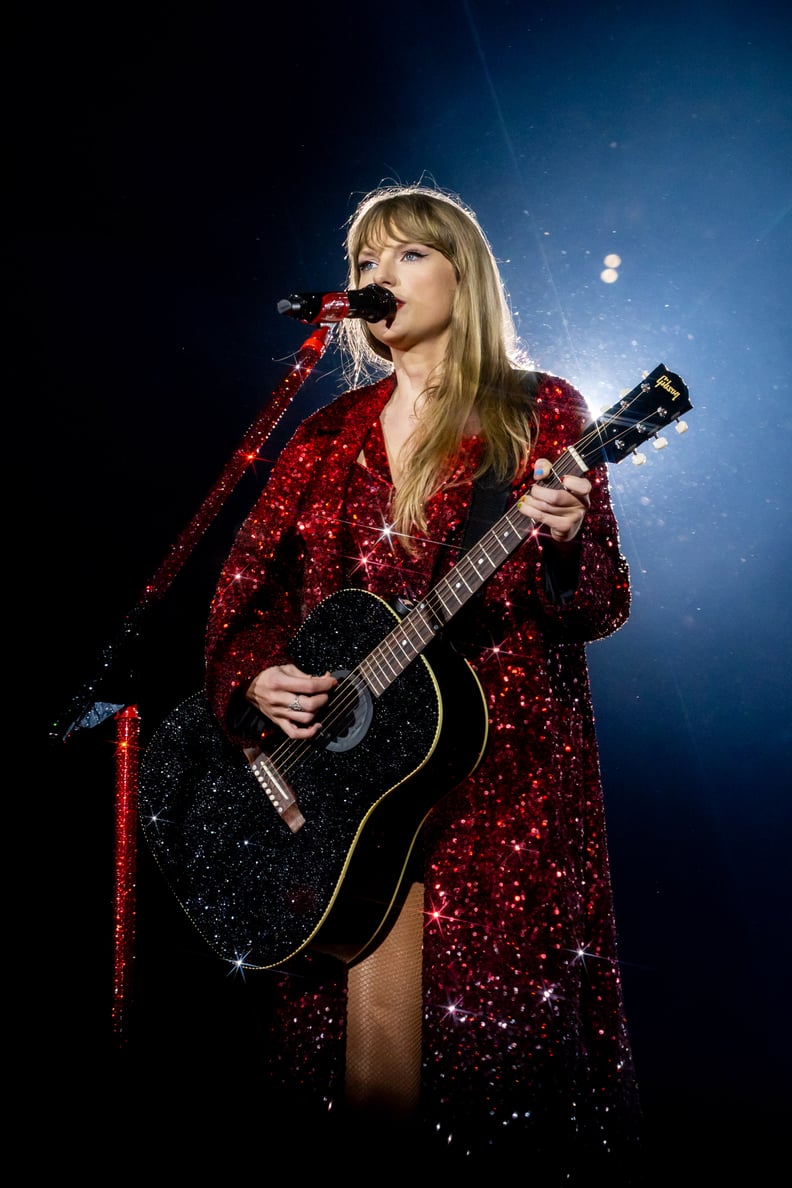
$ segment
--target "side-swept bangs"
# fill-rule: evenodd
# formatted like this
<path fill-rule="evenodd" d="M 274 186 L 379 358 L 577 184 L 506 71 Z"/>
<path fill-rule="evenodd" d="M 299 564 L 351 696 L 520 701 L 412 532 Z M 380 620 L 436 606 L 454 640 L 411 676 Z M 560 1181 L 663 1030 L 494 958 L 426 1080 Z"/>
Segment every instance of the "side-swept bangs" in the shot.
<path fill-rule="evenodd" d="M 414 192 L 406 194 L 402 192 L 389 197 L 380 196 L 368 206 L 359 211 L 350 229 L 347 244 L 350 273 L 355 283 L 359 280 L 358 257 L 365 246 L 377 247 L 389 240 L 424 244 L 442 253 L 455 267 L 458 278 L 464 273 L 463 259 L 467 254 L 463 242 L 471 233 L 472 227 L 467 217 L 458 210 L 456 206 L 436 195 L 429 196 Z"/>

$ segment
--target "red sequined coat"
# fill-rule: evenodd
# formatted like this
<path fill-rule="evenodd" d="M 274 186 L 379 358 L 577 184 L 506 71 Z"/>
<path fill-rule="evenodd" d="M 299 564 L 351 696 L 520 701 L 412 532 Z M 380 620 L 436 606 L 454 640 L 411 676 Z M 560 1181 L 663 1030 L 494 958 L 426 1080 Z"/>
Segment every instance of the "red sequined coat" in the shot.
<path fill-rule="evenodd" d="M 456 1148 L 529 1150 L 584 1141 L 595 1150 L 633 1138 L 636 1094 L 619 977 L 599 764 L 584 645 L 617 630 L 629 616 L 629 568 L 621 555 L 604 466 L 592 472 L 591 506 L 579 535 L 581 565 L 573 598 L 556 604 L 547 595 L 541 542 L 529 538 L 490 579 L 466 651 L 486 695 L 490 718 L 489 747 L 479 768 L 434 808 L 424 828 L 425 870 L 423 1109 L 432 1131 Z M 394 384 L 388 379 L 339 397 L 307 419 L 284 448 L 225 565 L 211 611 L 207 640 L 207 695 L 222 722 L 232 696 L 266 667 L 288 661 L 288 642 L 309 610 L 343 586 L 359 587 L 385 597 L 421 598 L 457 558 L 481 443 L 475 438 L 465 441 L 458 469 L 428 504 L 427 532 L 414 559 L 386 534 L 391 482 L 379 418 Z M 327 1106 L 340 1097 L 344 1043 L 344 987 L 283 978 L 273 1021 L 273 1076 Z M 538 394 L 540 425 L 531 456 L 553 459 L 578 438 L 589 415 L 581 395 L 563 380 L 544 376 Z"/>

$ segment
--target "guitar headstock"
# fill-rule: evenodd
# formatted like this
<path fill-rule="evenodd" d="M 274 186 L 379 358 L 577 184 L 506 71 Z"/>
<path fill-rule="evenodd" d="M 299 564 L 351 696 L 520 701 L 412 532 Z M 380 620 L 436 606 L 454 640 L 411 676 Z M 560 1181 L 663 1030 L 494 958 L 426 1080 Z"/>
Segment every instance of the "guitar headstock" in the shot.
<path fill-rule="evenodd" d="M 645 456 L 635 453 L 642 444 L 655 438 L 655 448 L 663 448 L 667 443 L 664 438 L 658 437 L 660 430 L 675 422 L 679 433 L 685 432 L 687 426 L 678 419 L 692 409 L 687 386 L 679 376 L 659 364 L 654 370 L 596 420 L 590 423 L 575 448 L 589 468 L 603 461 L 617 463 L 634 453 L 636 465 L 645 461 Z"/>

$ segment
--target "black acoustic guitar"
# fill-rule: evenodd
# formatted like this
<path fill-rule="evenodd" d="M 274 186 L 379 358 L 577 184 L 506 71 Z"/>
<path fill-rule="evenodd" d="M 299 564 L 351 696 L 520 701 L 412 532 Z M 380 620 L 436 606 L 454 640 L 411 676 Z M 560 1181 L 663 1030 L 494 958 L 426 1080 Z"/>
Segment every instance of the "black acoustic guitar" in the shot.
<path fill-rule="evenodd" d="M 408 890 L 407 868 L 424 820 L 440 797 L 476 769 L 487 745 L 488 717 L 483 693 L 472 667 L 442 637 L 446 625 L 536 527 L 513 505 L 416 606 L 397 609 L 365 590 L 345 589 L 320 602 L 296 633 L 289 652 L 303 672 L 332 672 L 340 680 L 322 716 L 320 733 L 311 741 L 284 740 L 253 756 L 229 744 L 201 692 L 184 701 L 161 725 L 142 755 L 139 771 L 140 819 L 145 838 L 180 904 L 209 946 L 223 959 L 244 968 L 299 971 L 318 962 L 354 964 L 374 949 L 387 933 Z M 651 437 L 662 447 L 658 432 L 691 408 L 685 382 L 661 365 L 598 419 L 554 463 L 551 485 L 603 462 L 620 462 Z"/>

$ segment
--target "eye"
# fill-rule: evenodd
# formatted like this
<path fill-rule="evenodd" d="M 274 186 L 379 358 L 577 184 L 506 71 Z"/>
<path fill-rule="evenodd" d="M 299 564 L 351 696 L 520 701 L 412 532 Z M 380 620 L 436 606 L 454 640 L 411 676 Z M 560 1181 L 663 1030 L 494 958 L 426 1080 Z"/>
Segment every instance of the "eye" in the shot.
<path fill-rule="evenodd" d="M 358 268 L 360 273 L 362 273 L 369 270 L 375 266 L 375 262 L 372 260 L 363 260 L 358 263 Z"/>
<path fill-rule="evenodd" d="M 404 251 L 402 255 L 402 259 L 420 259 L 425 258 L 428 254 L 427 252 L 411 248 Z"/>

